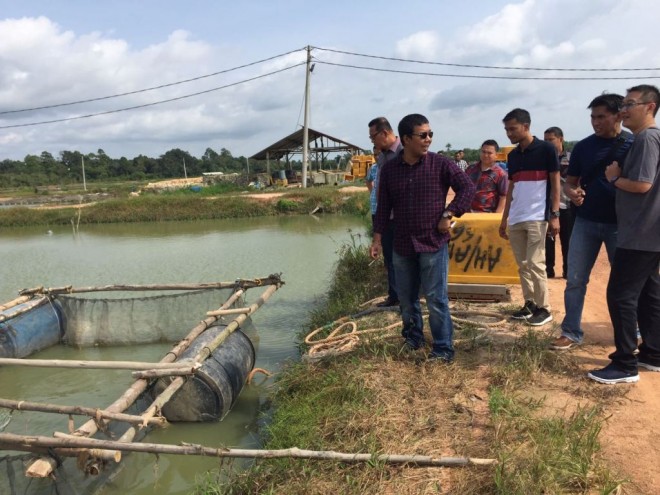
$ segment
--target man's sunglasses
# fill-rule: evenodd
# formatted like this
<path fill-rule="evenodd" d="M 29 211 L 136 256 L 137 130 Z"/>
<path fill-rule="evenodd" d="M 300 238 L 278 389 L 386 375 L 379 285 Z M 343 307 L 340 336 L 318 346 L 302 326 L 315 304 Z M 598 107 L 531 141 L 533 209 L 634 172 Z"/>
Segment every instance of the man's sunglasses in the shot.
<path fill-rule="evenodd" d="M 427 131 L 429 132 L 415 133 L 410 133 L 414 136 L 417 136 L 424 140 L 428 137 L 431 138 L 433 138 L 433 131 Z"/>

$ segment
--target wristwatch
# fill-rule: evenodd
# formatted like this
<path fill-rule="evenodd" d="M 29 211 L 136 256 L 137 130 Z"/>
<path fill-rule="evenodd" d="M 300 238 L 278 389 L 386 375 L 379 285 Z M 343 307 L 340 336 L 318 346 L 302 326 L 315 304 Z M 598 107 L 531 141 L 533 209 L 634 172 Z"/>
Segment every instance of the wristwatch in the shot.
<path fill-rule="evenodd" d="M 613 177 L 609 180 L 610 185 L 611 184 L 615 184 L 615 182 L 621 177 L 617 176 L 615 176 Z"/>
<path fill-rule="evenodd" d="M 442 218 L 451 219 L 453 218 L 453 214 L 451 211 L 447 210 L 445 210 L 442 214 Z"/>
<path fill-rule="evenodd" d="M 560 211 L 558 210 L 556 211 L 551 211 L 550 214 L 552 217 L 556 217 L 556 218 L 560 217 Z"/>

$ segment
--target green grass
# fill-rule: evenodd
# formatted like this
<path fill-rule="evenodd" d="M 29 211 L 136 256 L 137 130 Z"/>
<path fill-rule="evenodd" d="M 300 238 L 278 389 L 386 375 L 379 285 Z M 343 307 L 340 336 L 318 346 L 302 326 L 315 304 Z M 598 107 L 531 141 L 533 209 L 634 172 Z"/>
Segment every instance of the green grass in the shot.
<path fill-rule="evenodd" d="M 599 437 L 604 416 L 600 407 L 579 408 L 567 418 L 559 415 L 547 417 L 538 415 L 543 402 L 520 398 L 514 392 L 495 387 L 491 390 L 489 404 L 495 426 L 494 450 L 499 461 L 494 478 L 494 494 L 520 495 L 554 493 L 594 493 L 595 489 L 602 493 L 614 493 L 623 481 L 614 478 L 597 459 L 600 448 Z"/>
<path fill-rule="evenodd" d="M 578 406 L 570 413 L 546 407 L 545 398 L 537 398 L 540 386 L 551 384 L 550 390 L 557 386 L 557 379 L 577 372 L 576 365 L 567 354 L 548 351 L 551 335 L 529 328 L 513 342 L 482 344 L 477 329 L 469 327 L 456 332 L 463 340 L 458 347 L 462 358 L 445 378 L 446 390 L 455 388 L 457 393 L 470 383 L 478 380 L 488 391 L 488 424 L 484 426 L 476 450 L 481 456 L 497 458 L 500 464 L 493 468 L 468 468 L 453 472 L 456 492 L 467 495 L 516 495 L 561 493 L 614 494 L 624 484 L 601 461 L 599 440 L 607 397 L 598 391 L 568 388 L 562 391 L 588 405 Z M 292 364 L 279 374 L 270 420 L 263 430 L 266 449 L 292 448 L 380 453 L 379 433 L 372 430 L 370 422 L 352 420 L 380 414 L 374 407 L 378 402 L 361 378 L 367 373 L 401 361 L 392 342 L 375 340 L 364 344 L 351 354 L 320 361 L 314 364 L 300 363 Z M 376 494 L 407 469 L 373 463 L 366 465 L 348 465 L 339 463 L 285 459 L 263 460 L 253 462 L 249 469 L 237 468 L 209 474 L 196 488 L 196 494 L 306 494 L 336 493 L 355 494 Z M 351 241 L 342 247 L 326 300 L 311 314 L 309 323 L 301 330 L 300 338 L 312 329 L 329 324 L 339 317 L 356 313 L 358 303 L 384 293 L 386 280 L 382 266 L 372 265 L 367 252 L 368 238 L 353 233 Z M 467 427 L 462 418 L 466 415 L 451 409 L 438 417 L 447 432 Z M 469 445 L 469 440 L 457 440 L 460 451 Z M 489 366 L 485 376 L 477 371 L 485 365 Z"/>
<path fill-rule="evenodd" d="M 217 196 L 204 193 L 182 192 L 153 195 L 146 194 L 139 197 L 105 200 L 78 210 L 75 206 L 56 209 L 40 209 L 19 207 L 0 209 L 0 227 L 18 227 L 36 225 L 57 225 L 70 224 L 72 220 L 77 223 L 86 224 L 136 222 L 150 222 L 236 218 L 242 218 L 288 214 L 308 214 L 322 204 L 322 213 L 338 213 L 366 216 L 369 206 L 367 193 L 349 194 L 342 193 L 340 189 L 327 187 L 322 190 L 297 190 L 273 201 L 243 197 L 239 194 L 225 194 Z"/>

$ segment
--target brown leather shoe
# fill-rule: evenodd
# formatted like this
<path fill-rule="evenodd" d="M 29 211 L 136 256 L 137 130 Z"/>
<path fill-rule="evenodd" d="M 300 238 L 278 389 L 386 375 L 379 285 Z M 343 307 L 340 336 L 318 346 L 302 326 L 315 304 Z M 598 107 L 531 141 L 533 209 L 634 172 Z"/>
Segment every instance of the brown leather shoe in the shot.
<path fill-rule="evenodd" d="M 550 345 L 550 350 L 568 350 L 572 348 L 577 346 L 578 344 L 570 339 L 564 336 L 560 336 L 553 341 Z"/>

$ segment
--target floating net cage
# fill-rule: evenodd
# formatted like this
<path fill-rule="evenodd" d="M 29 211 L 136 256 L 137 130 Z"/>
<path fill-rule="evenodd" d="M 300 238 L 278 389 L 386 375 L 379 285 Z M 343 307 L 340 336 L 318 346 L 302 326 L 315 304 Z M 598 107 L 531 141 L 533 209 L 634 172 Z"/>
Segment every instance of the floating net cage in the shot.
<path fill-rule="evenodd" d="M 100 345 L 125 345 L 175 341 L 183 337 L 191 327 L 200 321 L 209 310 L 218 308 L 232 293 L 232 289 L 208 289 L 173 293 L 145 294 L 112 293 L 111 297 L 97 293 L 56 296 L 53 301 L 54 311 L 60 310 L 61 324 L 63 331 L 63 342 L 69 345 L 81 347 Z"/>
<path fill-rule="evenodd" d="M 5 314 L 0 323 L 6 336 L 16 337 L 16 346 L 24 343 L 19 339 L 21 332 L 17 330 L 20 325 L 43 324 L 55 328 L 57 342 L 76 347 L 101 346 L 129 346 L 154 343 L 177 342 L 188 335 L 193 327 L 208 319 L 207 312 L 230 305 L 236 308 L 246 305 L 245 295 L 234 295 L 237 289 L 279 283 L 279 277 L 272 276 L 248 285 L 216 283 L 213 287 L 155 288 L 134 290 L 93 288 L 68 292 L 60 289 L 43 291 L 27 290 L 30 301 L 17 303 Z M 0 493 L 62 494 L 97 493 L 117 473 L 116 469 L 102 470 L 89 477 L 90 470 L 82 467 L 83 458 L 57 466 L 49 478 L 30 478 L 23 475 L 28 464 L 35 459 L 35 452 L 58 458 L 49 448 L 45 451 L 34 450 L 30 455 L 0 443 Z M 0 407 L 0 432 L 10 433 L 20 423 L 18 415 L 26 415 L 22 420 L 36 427 L 28 416 L 34 414 L 28 411 L 10 411 Z M 140 415 L 151 402 L 154 381 L 141 396 L 124 412 Z M 258 337 L 249 316 L 241 324 L 240 329 L 254 345 L 258 345 Z M 103 433 L 111 438 L 120 438 L 127 425 L 113 422 L 112 427 L 119 430 Z M 24 350 L 32 352 L 46 347 L 27 345 Z M 151 427 L 141 429 L 140 436 L 144 436 Z"/>

